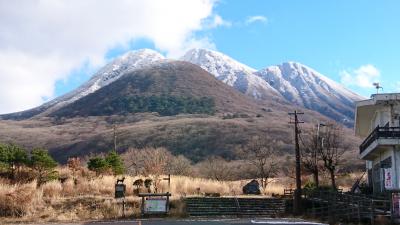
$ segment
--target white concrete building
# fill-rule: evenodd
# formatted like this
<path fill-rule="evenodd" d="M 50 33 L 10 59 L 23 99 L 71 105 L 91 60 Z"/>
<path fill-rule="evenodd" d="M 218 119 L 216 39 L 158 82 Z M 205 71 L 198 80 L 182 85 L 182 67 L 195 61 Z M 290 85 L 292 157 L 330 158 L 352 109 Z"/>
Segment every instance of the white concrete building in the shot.
<path fill-rule="evenodd" d="M 360 146 L 360 158 L 366 161 L 366 165 L 368 172 L 368 179 L 373 188 L 374 193 L 384 192 L 390 190 L 400 190 L 400 93 L 393 93 L 389 94 L 376 94 L 371 96 L 371 99 L 356 102 L 355 123 L 355 129 L 356 135 L 365 139 Z"/>

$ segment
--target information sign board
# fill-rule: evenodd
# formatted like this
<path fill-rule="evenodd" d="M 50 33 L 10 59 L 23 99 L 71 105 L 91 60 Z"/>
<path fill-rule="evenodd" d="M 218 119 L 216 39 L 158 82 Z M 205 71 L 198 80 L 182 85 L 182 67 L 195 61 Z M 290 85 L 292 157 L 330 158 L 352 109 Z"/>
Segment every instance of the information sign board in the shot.
<path fill-rule="evenodd" d="M 160 198 L 146 198 L 144 207 L 145 213 L 166 213 L 167 211 L 167 200 L 166 198 L 162 198 L 158 197 Z"/>

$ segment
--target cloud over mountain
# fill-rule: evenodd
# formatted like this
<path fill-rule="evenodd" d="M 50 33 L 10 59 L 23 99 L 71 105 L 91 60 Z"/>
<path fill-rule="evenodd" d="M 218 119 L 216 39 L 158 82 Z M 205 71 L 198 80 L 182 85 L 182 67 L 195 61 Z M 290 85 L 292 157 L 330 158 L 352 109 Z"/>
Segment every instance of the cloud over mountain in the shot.
<path fill-rule="evenodd" d="M 155 47 L 173 57 L 181 55 L 186 49 L 194 47 L 209 47 L 214 45 L 206 38 L 198 38 L 193 33 L 205 28 L 204 20 L 217 15 L 213 11 L 214 0 L 195 0 L 191 1 L 179 0 L 165 1 L 161 0 L 131 1 L 123 1 L 119 2 L 90 0 L 86 1 L 46 1 L 0 1 L 0 114 L 30 108 L 43 103 L 45 99 L 52 98 L 54 93 L 54 85 L 57 80 L 66 79 L 74 69 L 78 69 L 85 65 L 96 68 L 104 63 L 104 57 L 108 50 L 118 46 L 124 48 L 132 41 L 139 38 L 144 38 L 154 42 Z"/>
<path fill-rule="evenodd" d="M 364 88 L 368 88 L 373 87 L 373 82 L 375 82 L 379 81 L 380 73 L 380 72 L 374 65 L 368 64 L 367 65 L 363 65 L 361 66 L 357 69 L 351 71 L 345 70 L 344 70 L 340 72 L 341 80 L 342 83 L 347 86 L 356 86 Z"/>

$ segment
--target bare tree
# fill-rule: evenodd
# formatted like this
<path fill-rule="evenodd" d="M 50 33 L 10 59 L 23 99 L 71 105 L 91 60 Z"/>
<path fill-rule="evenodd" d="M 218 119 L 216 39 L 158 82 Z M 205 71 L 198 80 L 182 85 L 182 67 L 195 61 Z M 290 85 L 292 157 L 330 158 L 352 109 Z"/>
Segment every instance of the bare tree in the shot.
<path fill-rule="evenodd" d="M 321 138 L 319 134 L 319 129 L 313 129 L 310 134 L 309 134 L 303 139 L 301 139 L 304 146 L 301 152 L 301 157 L 303 168 L 312 174 L 313 174 L 313 179 L 316 186 L 317 187 L 319 187 L 319 171 L 321 168 L 320 161 L 320 157 L 319 155 L 321 151 Z"/>
<path fill-rule="evenodd" d="M 129 149 L 123 156 L 124 162 L 128 170 L 128 172 L 133 173 L 136 175 L 140 174 L 146 176 L 151 177 L 151 183 L 154 187 L 154 191 L 157 193 L 161 181 L 160 176 L 167 174 L 170 167 L 170 163 L 173 159 L 173 155 L 165 148 L 156 148 L 148 147 L 143 149 Z"/>
<path fill-rule="evenodd" d="M 156 148 L 149 147 L 141 149 L 131 148 L 122 155 L 126 167 L 128 172 L 134 175 L 146 175 L 153 174 L 151 175 L 159 174 L 190 175 L 192 171 L 192 162 L 183 155 L 173 156 L 168 150 L 164 148 Z"/>
<path fill-rule="evenodd" d="M 341 164 L 342 157 L 344 153 L 347 148 L 347 144 L 344 141 L 343 130 L 339 125 L 335 124 L 330 124 L 325 127 L 325 131 L 321 133 L 322 143 L 319 152 L 320 157 L 324 164 L 325 169 L 327 169 L 329 173 L 331 181 L 332 188 L 336 189 L 336 185 L 335 174 L 337 170 L 337 166 Z"/>
<path fill-rule="evenodd" d="M 143 170 L 144 158 L 141 156 L 143 156 L 142 152 L 139 151 L 141 150 L 134 148 L 129 148 L 122 156 L 126 169 L 127 173 L 128 173 L 135 176 L 142 174 Z"/>
<path fill-rule="evenodd" d="M 131 148 L 125 153 L 123 155 L 124 162 L 129 172 L 135 175 L 141 174 L 146 176 L 153 175 L 157 176 L 168 173 L 168 169 L 171 161 L 173 157 L 171 153 L 167 149 L 163 148 L 155 148 L 150 147 L 142 149 L 137 149 Z"/>
<path fill-rule="evenodd" d="M 227 180 L 231 179 L 232 175 L 232 172 L 231 167 L 228 162 L 224 159 L 220 157 L 216 156 L 211 156 L 197 165 L 199 168 L 201 175 L 202 175 L 208 178 L 215 179 L 219 181 Z"/>
<path fill-rule="evenodd" d="M 171 158 L 171 160 L 168 166 L 168 173 L 170 174 L 179 175 L 189 176 L 192 172 L 191 164 L 192 162 L 184 156 L 183 155 L 179 155 Z"/>
<path fill-rule="evenodd" d="M 255 176 L 261 178 L 261 182 L 263 189 L 267 186 L 269 177 L 270 178 L 277 174 L 278 169 L 278 165 L 275 157 L 274 150 L 272 146 L 278 146 L 277 142 L 268 138 L 260 138 L 259 136 L 255 136 L 249 141 L 247 145 L 242 148 L 242 152 L 245 157 L 255 169 Z"/>

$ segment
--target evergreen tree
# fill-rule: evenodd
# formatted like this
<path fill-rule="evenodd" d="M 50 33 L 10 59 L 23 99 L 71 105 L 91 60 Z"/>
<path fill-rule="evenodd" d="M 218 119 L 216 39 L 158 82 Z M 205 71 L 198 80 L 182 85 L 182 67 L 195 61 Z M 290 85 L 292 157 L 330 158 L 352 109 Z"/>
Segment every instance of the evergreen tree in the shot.
<path fill-rule="evenodd" d="M 98 175 L 101 174 L 107 171 L 110 167 L 110 166 L 107 161 L 103 158 L 99 157 L 92 157 L 94 158 L 90 158 L 87 164 L 88 165 L 88 169 L 92 171 L 95 171 L 97 176 Z"/>
<path fill-rule="evenodd" d="M 28 156 L 25 150 L 22 148 L 14 144 L 0 144 L 0 168 L 4 170 L 8 173 L 9 173 L 11 179 L 15 179 L 15 171 L 20 169 L 21 166 L 28 164 Z"/>
<path fill-rule="evenodd" d="M 57 162 L 49 155 L 47 151 L 43 149 L 38 148 L 33 150 L 32 150 L 31 154 L 30 163 L 32 167 L 38 174 L 37 181 L 39 186 L 44 183 L 55 178 L 56 176 L 56 171 L 53 169 L 57 166 Z"/>
<path fill-rule="evenodd" d="M 5 144 L 1 144 L 0 142 L 0 170 L 3 171 L 7 171 L 9 166 L 9 152 L 8 152 Z"/>
<path fill-rule="evenodd" d="M 119 154 L 114 150 L 110 152 L 105 159 L 105 160 L 111 168 L 114 174 L 114 175 L 118 175 L 124 173 L 124 165 L 122 160 Z"/>

